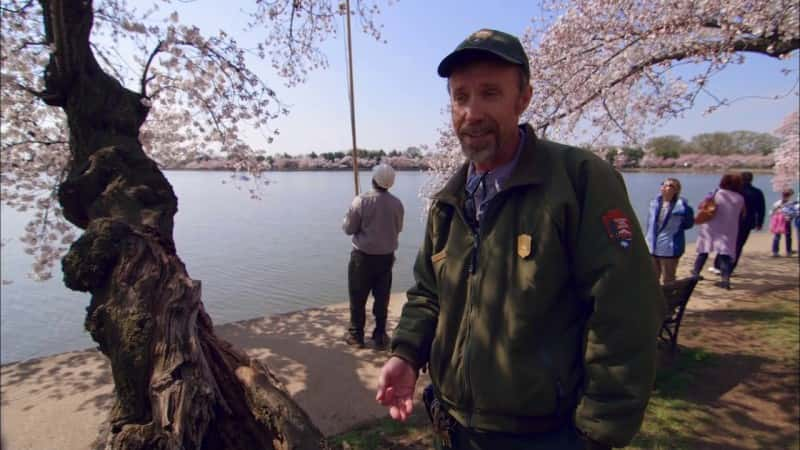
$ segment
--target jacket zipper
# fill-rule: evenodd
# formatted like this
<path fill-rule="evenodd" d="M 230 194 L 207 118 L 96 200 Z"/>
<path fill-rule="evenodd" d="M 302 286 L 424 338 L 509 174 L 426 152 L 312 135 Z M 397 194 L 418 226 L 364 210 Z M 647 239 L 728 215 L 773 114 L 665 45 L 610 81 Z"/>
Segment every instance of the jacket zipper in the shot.
<path fill-rule="evenodd" d="M 466 426 L 471 428 L 474 405 L 474 396 L 469 371 L 469 353 L 473 314 L 476 292 L 475 277 L 478 268 L 481 239 L 483 227 L 481 224 L 485 225 L 490 217 L 490 213 L 495 211 L 502 193 L 498 193 L 490 204 L 483 218 L 483 221 L 475 226 L 470 222 L 464 221 L 468 224 L 473 236 L 473 244 L 470 256 L 468 283 L 467 324 L 467 329 L 465 334 L 463 362 L 466 415 Z"/>
<path fill-rule="evenodd" d="M 564 398 L 564 391 L 562 386 L 560 377 L 557 377 L 556 382 L 556 402 L 554 415 L 559 417 L 560 412 L 562 399 Z"/>
<path fill-rule="evenodd" d="M 554 416 L 558 417 L 560 412 L 562 401 L 565 397 L 565 392 L 562 384 L 562 380 L 557 368 L 554 366 L 553 361 L 548 351 L 543 351 L 542 356 L 540 359 L 542 363 L 547 369 L 546 373 L 548 372 L 553 374 L 555 387 L 555 401 Z"/>
<path fill-rule="evenodd" d="M 479 231 L 471 227 L 474 241 L 470 257 L 469 274 L 468 278 L 469 282 L 468 288 L 469 296 L 467 306 L 467 328 L 464 341 L 463 369 L 464 373 L 464 385 L 466 413 L 466 427 L 472 427 L 473 404 L 474 400 L 469 372 L 469 345 L 471 337 L 473 306 L 473 300 L 475 288 L 474 277 L 477 270 L 478 258 L 480 243 L 480 236 Z"/>

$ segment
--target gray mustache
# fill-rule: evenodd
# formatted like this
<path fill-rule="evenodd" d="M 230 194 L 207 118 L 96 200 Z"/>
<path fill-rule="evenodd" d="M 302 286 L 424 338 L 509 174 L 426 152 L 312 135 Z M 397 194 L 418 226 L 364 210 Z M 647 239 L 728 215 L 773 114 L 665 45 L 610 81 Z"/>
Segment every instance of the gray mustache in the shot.
<path fill-rule="evenodd" d="M 466 127 L 462 127 L 459 132 L 461 134 L 482 134 L 494 131 L 495 128 L 490 124 L 475 126 Z"/>

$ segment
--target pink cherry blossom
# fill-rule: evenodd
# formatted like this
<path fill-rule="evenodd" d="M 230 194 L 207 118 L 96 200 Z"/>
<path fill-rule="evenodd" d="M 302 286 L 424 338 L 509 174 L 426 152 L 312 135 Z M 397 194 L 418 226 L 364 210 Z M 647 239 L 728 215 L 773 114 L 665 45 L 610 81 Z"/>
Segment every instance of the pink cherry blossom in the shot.
<path fill-rule="evenodd" d="M 337 33 L 336 20 L 348 13 L 342 2 L 330 0 L 253 0 L 249 12 L 243 12 L 243 28 L 265 36 L 255 50 L 244 48 L 237 40 L 233 30 L 212 32 L 181 21 L 179 12 L 170 9 L 182 6 L 169 0 L 134 1 L 122 0 L 97 0 L 93 2 L 92 51 L 103 69 L 125 86 L 141 94 L 141 104 L 150 111 L 138 137 L 148 155 L 163 167 L 173 167 L 211 155 L 221 156 L 237 170 L 257 175 L 267 167 L 263 157 L 265 149 L 243 140 L 242 129 L 261 131 L 267 145 L 278 131 L 270 128 L 271 120 L 289 111 L 253 67 L 257 60 L 268 60 L 289 87 L 304 81 L 310 71 L 328 66 L 319 44 Z M 42 102 L 44 69 L 55 47 L 46 44 L 41 6 L 39 1 L 3 0 L 0 9 L 0 59 L 3 68 L 0 77 L 0 133 L 2 137 L 2 165 L 0 169 L 0 202 L 18 210 L 35 210 L 34 217 L 21 238 L 28 253 L 34 256 L 34 276 L 43 279 L 51 277 L 52 268 L 71 242 L 77 231 L 62 218 L 55 189 L 63 178 L 69 154 L 64 112 Z M 368 35 L 381 40 L 380 26 L 375 20 L 381 11 L 375 0 L 360 0 L 351 11 Z M 119 48 L 132 49 L 133 62 L 122 57 Z"/>
<path fill-rule="evenodd" d="M 798 162 L 800 151 L 800 122 L 798 119 L 798 110 L 787 116 L 781 125 L 775 132 L 784 139 L 782 143 L 774 153 L 774 171 L 775 175 L 772 182 L 774 192 L 781 192 L 788 188 L 794 188 L 800 176 L 800 167 Z"/>

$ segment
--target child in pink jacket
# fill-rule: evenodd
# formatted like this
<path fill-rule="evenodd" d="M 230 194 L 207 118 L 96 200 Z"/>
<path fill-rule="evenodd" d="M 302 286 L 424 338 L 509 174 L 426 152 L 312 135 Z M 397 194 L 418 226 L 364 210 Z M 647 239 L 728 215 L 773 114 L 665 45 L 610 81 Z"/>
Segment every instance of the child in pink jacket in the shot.
<path fill-rule="evenodd" d="M 782 198 L 773 204 L 772 213 L 770 221 L 770 232 L 774 235 L 773 239 L 772 250 L 773 257 L 779 257 L 779 248 L 781 235 L 785 235 L 785 248 L 787 256 L 791 256 L 793 252 L 792 250 L 791 221 L 784 212 L 784 207 L 791 203 L 791 198 L 794 193 L 793 189 L 787 189 L 782 192 Z"/>

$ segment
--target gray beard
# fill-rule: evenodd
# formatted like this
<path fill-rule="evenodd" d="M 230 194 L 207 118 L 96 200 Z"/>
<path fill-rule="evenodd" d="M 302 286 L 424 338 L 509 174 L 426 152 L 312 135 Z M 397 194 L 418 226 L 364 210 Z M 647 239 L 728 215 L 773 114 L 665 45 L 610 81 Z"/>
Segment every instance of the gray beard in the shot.
<path fill-rule="evenodd" d="M 468 145 L 460 138 L 459 138 L 462 154 L 470 161 L 477 164 L 484 164 L 496 157 L 499 147 L 499 141 L 496 139 L 488 145 L 481 148 L 472 147 Z"/>

